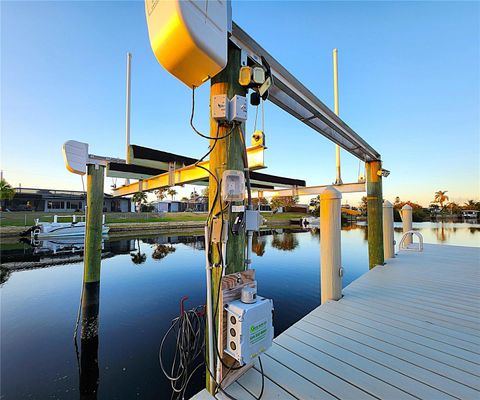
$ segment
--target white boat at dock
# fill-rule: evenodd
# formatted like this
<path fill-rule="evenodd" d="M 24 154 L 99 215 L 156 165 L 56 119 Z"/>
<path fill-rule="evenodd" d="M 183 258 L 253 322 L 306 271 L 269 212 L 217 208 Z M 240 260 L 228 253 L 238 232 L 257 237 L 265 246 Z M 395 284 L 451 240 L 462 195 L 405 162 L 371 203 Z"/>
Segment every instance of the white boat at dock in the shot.
<path fill-rule="evenodd" d="M 34 220 L 36 224 L 23 233 L 23 236 L 30 234 L 31 237 L 38 239 L 55 237 L 76 236 L 85 236 L 85 225 L 84 216 L 70 215 L 54 215 L 53 222 L 42 222 L 38 219 Z M 105 225 L 105 216 L 104 214 L 102 224 L 102 235 L 108 234 L 109 227 Z M 68 218 L 72 220 L 69 222 L 58 222 L 62 218 Z"/>
<path fill-rule="evenodd" d="M 320 222 L 320 221 L 319 217 L 305 217 L 300 219 L 300 225 L 304 228 L 319 228 Z"/>

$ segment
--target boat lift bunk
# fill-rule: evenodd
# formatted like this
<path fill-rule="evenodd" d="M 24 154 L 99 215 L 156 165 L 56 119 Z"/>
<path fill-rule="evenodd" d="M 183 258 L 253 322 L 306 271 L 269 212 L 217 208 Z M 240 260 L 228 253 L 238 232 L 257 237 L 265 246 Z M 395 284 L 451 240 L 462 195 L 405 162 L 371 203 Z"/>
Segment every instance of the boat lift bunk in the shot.
<path fill-rule="evenodd" d="M 195 166 L 198 159 L 136 145 L 130 145 L 128 152 L 129 163 L 107 161 L 106 176 L 114 178 L 139 179 L 139 182 L 119 187 L 113 190 L 115 196 L 122 196 L 132 194 L 141 190 L 154 190 L 159 188 L 185 184 L 208 185 L 208 174 L 203 170 Z M 253 189 L 257 191 L 272 191 L 278 188 L 301 188 L 306 187 L 306 180 L 296 179 L 277 176 L 258 172 L 258 169 L 265 168 L 263 154 L 264 146 L 258 145 L 247 148 L 249 165 L 252 170 L 250 174 Z M 208 164 L 205 160 L 201 165 Z"/>

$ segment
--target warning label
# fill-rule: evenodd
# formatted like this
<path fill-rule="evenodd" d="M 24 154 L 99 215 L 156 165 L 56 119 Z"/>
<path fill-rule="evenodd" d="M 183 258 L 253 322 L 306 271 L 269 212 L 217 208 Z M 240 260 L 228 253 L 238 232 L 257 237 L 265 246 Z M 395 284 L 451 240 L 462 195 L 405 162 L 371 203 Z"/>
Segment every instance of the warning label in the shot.
<path fill-rule="evenodd" d="M 267 321 L 266 319 L 264 320 L 251 325 L 250 326 L 249 330 L 250 334 L 250 344 L 253 345 L 259 342 L 265 338 L 267 333 Z"/>

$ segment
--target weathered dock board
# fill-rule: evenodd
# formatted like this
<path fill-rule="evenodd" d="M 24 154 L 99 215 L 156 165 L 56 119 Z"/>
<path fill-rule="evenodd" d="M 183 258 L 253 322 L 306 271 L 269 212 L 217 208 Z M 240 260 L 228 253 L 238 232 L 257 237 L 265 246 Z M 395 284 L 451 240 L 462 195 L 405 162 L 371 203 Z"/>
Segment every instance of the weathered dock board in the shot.
<path fill-rule="evenodd" d="M 314 310 L 276 338 L 272 348 L 262 357 L 265 379 L 264 399 L 436 399 L 480 399 L 480 248 L 439 245 L 426 245 L 423 253 L 402 251 L 396 258 L 388 260 L 387 265 L 375 267 L 343 290 L 344 297 L 336 302 L 329 302 Z M 261 375 L 258 364 L 225 391 L 236 399 L 256 399 L 261 388 Z M 195 400 L 214 398 L 205 390 L 194 396 Z M 218 393 L 217 399 L 229 399 L 224 394 Z"/>

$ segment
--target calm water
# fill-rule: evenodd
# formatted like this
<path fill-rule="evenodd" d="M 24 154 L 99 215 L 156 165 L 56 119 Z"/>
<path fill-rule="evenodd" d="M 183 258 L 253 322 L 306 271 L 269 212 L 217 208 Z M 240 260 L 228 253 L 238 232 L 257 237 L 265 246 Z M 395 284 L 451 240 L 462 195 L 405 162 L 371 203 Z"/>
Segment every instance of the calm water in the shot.
<path fill-rule="evenodd" d="M 204 237 L 188 235 L 184 236 L 166 236 L 104 242 L 104 250 L 108 256 L 102 262 L 98 364 L 100 373 L 98 399 L 161 399 L 170 397 L 169 384 L 159 369 L 158 352 L 160 340 L 179 311 L 179 299 L 187 295 L 189 308 L 205 302 Z M 2 262 L 10 260 L 39 260 L 46 255 L 63 259 L 64 264 L 40 269 L 14 272 L 7 277 L 1 288 L 1 399 L 76 399 L 80 398 L 78 367 L 72 337 L 79 300 L 83 267 L 81 262 L 72 263 L 68 260 L 78 252 L 75 242 L 64 247 L 46 242 L 42 247 L 33 248 L 28 245 L 3 245 Z M 253 263 L 257 273 L 259 295 L 274 299 L 275 310 L 275 334 L 280 333 L 318 305 L 320 297 L 319 256 L 319 233 L 283 231 L 263 232 L 255 241 Z M 342 232 L 342 254 L 345 271 L 344 286 L 367 271 L 367 247 L 366 226 L 345 226 Z M 414 225 L 424 236 L 425 242 L 472 246 L 480 246 L 480 225 L 423 223 Z M 200 375 L 192 381 L 190 394 L 200 390 L 205 379 Z M 398 243 L 402 230 L 398 228 L 395 234 Z"/>

